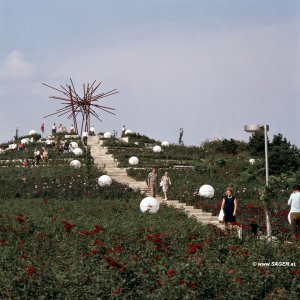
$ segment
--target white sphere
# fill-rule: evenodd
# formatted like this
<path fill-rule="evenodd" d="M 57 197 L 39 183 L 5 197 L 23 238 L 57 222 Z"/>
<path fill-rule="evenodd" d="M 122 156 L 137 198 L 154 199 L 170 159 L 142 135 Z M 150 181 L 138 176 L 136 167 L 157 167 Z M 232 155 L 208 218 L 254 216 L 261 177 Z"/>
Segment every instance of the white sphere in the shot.
<path fill-rule="evenodd" d="M 105 132 L 104 134 L 104 138 L 107 138 L 105 139 L 111 138 L 112 134 L 109 132 Z"/>
<path fill-rule="evenodd" d="M 132 133 L 133 132 L 129 129 L 128 128 L 125 132 L 125 135 L 128 135 Z"/>
<path fill-rule="evenodd" d="M 100 176 L 98 180 L 98 184 L 103 187 L 104 186 L 110 186 L 112 183 L 112 179 L 107 175 L 104 175 Z"/>
<path fill-rule="evenodd" d="M 249 159 L 249 162 L 252 166 L 255 162 L 255 159 L 254 158 L 250 158 L 252 159 Z"/>
<path fill-rule="evenodd" d="M 73 149 L 78 148 L 78 143 L 76 142 L 71 142 L 70 144 Z"/>
<path fill-rule="evenodd" d="M 157 145 L 153 147 L 153 151 L 157 153 L 161 152 L 162 148 L 159 146 Z"/>
<path fill-rule="evenodd" d="M 169 146 L 169 142 L 168 141 L 164 141 L 160 144 L 163 146 L 168 147 Z"/>
<path fill-rule="evenodd" d="M 34 130 L 30 130 L 29 133 L 29 135 L 34 135 L 38 133 Z"/>
<path fill-rule="evenodd" d="M 83 154 L 83 153 L 82 149 L 78 148 L 76 148 L 71 151 L 77 156 L 79 156 Z"/>
<path fill-rule="evenodd" d="M 21 140 L 21 143 L 24 144 L 29 144 L 30 140 L 27 138 L 25 138 Z"/>
<path fill-rule="evenodd" d="M 79 169 L 81 166 L 81 162 L 77 160 L 73 160 L 70 162 L 70 166 L 76 169 Z"/>
<path fill-rule="evenodd" d="M 143 212 L 156 213 L 159 209 L 159 203 L 155 198 L 151 197 L 147 197 L 143 199 L 140 204 L 140 210 Z"/>
<path fill-rule="evenodd" d="M 129 158 L 129 164 L 132 165 L 137 165 L 139 163 L 139 159 L 137 157 L 133 156 Z"/>
<path fill-rule="evenodd" d="M 212 198 L 214 195 L 214 188 L 210 185 L 204 184 L 206 185 L 202 185 L 199 190 L 199 195 L 203 197 L 210 198 Z"/>

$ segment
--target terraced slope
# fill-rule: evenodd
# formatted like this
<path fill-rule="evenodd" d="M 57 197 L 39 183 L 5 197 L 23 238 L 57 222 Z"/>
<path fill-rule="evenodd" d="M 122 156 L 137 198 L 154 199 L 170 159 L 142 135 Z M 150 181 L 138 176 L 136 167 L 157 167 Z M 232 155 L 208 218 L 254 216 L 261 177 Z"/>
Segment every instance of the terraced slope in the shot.
<path fill-rule="evenodd" d="M 150 190 L 145 181 L 138 181 L 132 178 L 127 175 L 126 168 L 122 168 L 118 167 L 118 163 L 111 154 L 108 154 L 108 148 L 103 146 L 103 141 L 99 139 L 99 136 L 92 136 L 88 138 L 88 146 L 90 146 L 91 154 L 94 159 L 94 163 L 100 168 L 104 170 L 112 179 L 123 184 L 127 185 L 131 188 L 135 190 L 140 190 L 142 194 L 149 196 L 150 194 Z M 187 206 L 186 203 L 182 203 L 177 200 L 168 200 L 164 204 L 172 206 L 178 209 L 182 209 L 186 212 L 189 217 L 194 217 L 200 222 L 204 224 L 213 224 L 218 226 L 223 227 L 223 225 L 219 223 L 218 218 L 210 213 L 204 212 L 200 209 L 196 209 L 192 206 Z M 162 204 L 162 198 L 158 196 L 157 199 Z"/>

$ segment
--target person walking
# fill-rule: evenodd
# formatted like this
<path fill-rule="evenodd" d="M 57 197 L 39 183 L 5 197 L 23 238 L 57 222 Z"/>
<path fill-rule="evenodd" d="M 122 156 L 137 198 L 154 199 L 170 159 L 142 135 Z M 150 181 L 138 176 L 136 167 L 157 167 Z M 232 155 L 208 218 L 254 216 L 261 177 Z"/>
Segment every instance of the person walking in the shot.
<path fill-rule="evenodd" d="M 169 200 L 167 198 L 167 194 L 169 190 L 169 186 L 171 185 L 171 181 L 169 176 L 168 173 L 169 172 L 164 172 L 166 173 L 162 176 L 160 184 L 162 188 L 164 195 L 164 199 L 163 201 Z"/>
<path fill-rule="evenodd" d="M 89 133 L 90 136 L 95 136 L 95 126 L 94 125 L 90 128 Z"/>
<path fill-rule="evenodd" d="M 85 146 L 87 146 L 88 134 L 88 132 L 84 131 L 82 134 L 82 139 Z"/>
<path fill-rule="evenodd" d="M 125 137 L 126 127 L 124 124 L 121 131 L 121 138 Z"/>
<path fill-rule="evenodd" d="M 300 234 L 300 185 L 295 185 L 293 188 L 293 192 L 290 196 L 290 197 L 288 201 L 288 205 L 291 206 L 290 213 L 291 225 L 292 235 L 292 239 L 296 240 L 297 234 Z"/>
<path fill-rule="evenodd" d="M 151 196 L 155 198 L 156 194 L 157 178 L 157 173 L 155 168 L 154 168 L 151 170 L 153 171 L 148 174 L 148 178 L 147 183 L 150 188 L 151 194 Z"/>
<path fill-rule="evenodd" d="M 56 123 L 53 123 L 52 127 L 51 128 L 52 135 L 56 134 Z"/>
<path fill-rule="evenodd" d="M 233 196 L 233 192 L 232 188 L 228 187 L 226 190 L 226 195 L 223 199 L 221 206 L 221 210 L 225 211 L 224 212 L 224 218 L 225 226 L 228 226 L 228 223 L 232 223 L 236 222 L 237 206 L 237 201 L 236 197 Z"/>
<path fill-rule="evenodd" d="M 43 123 L 40 128 L 41 132 L 41 136 L 43 137 L 45 129 L 45 127 L 44 123 Z"/>

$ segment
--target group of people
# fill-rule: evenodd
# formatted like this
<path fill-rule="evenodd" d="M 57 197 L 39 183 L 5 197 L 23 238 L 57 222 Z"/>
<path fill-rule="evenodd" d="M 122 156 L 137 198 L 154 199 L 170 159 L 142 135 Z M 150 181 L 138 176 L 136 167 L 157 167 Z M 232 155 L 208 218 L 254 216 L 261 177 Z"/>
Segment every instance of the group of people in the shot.
<path fill-rule="evenodd" d="M 292 239 L 294 240 L 298 237 L 300 237 L 300 185 L 295 185 L 288 201 L 288 206 L 290 206 L 289 219 L 291 226 Z M 236 222 L 237 208 L 237 198 L 233 194 L 233 190 L 229 186 L 226 190 L 225 196 L 222 201 L 221 208 L 221 212 L 223 209 L 224 217 L 223 222 L 224 220 L 225 225 L 232 224 Z"/>
<path fill-rule="evenodd" d="M 153 168 L 151 173 L 148 174 L 147 183 L 150 188 L 152 198 L 153 197 L 155 197 L 157 192 L 157 187 L 158 177 L 157 172 L 155 168 Z M 171 180 L 168 174 L 168 172 L 165 172 L 160 181 L 160 185 L 164 194 L 164 201 L 168 200 L 168 194 L 169 188 L 171 184 Z"/>
<path fill-rule="evenodd" d="M 60 123 L 58 127 L 55 122 L 53 124 L 51 127 L 51 134 L 53 135 L 57 133 L 65 133 L 69 132 L 71 134 L 77 134 L 77 133 L 73 124 L 71 124 L 69 131 L 68 131 L 66 126 L 64 126 L 61 124 Z M 95 134 L 95 127 L 96 126 L 92 125 L 89 130 L 88 133 L 90 136 L 94 136 Z M 44 123 L 43 123 L 40 128 L 42 134 L 44 134 L 45 130 L 45 126 Z"/>
<path fill-rule="evenodd" d="M 300 185 L 295 185 L 293 188 L 293 192 L 290 196 L 288 201 L 288 205 L 291 206 L 290 213 L 290 219 L 292 235 L 292 238 L 295 239 L 300 236 Z M 237 209 L 238 209 L 237 198 L 233 194 L 233 189 L 230 187 L 228 187 L 225 192 L 225 196 L 222 201 L 221 206 L 221 210 L 223 213 L 223 218 L 222 222 L 224 222 L 226 226 L 232 226 L 236 223 Z M 153 171 L 148 174 L 147 183 L 150 188 L 152 198 L 155 197 L 157 192 L 158 175 L 156 169 L 154 168 L 151 170 Z M 171 180 L 167 172 L 165 172 L 160 181 L 160 185 L 164 194 L 164 201 L 168 200 L 168 192 L 171 184 Z"/>
<path fill-rule="evenodd" d="M 22 166 L 25 167 L 30 167 L 32 163 L 33 166 L 37 166 L 39 165 L 41 160 L 43 161 L 47 161 L 48 159 L 48 152 L 46 148 L 42 148 L 42 153 L 38 150 L 35 147 L 33 154 L 33 158 L 29 159 L 30 158 L 25 158 L 23 162 L 22 161 Z"/>

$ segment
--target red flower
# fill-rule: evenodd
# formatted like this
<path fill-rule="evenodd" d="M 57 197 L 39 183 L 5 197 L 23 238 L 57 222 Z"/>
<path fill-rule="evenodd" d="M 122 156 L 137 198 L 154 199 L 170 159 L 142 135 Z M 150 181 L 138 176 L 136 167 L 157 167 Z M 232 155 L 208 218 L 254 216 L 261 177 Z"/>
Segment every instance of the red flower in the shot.
<path fill-rule="evenodd" d="M 97 249 L 92 249 L 91 252 L 92 255 L 94 255 L 98 253 L 100 251 Z"/>
<path fill-rule="evenodd" d="M 124 250 L 124 248 L 120 246 L 114 246 L 116 247 L 108 248 L 106 249 L 106 253 L 118 253 L 116 254 L 123 252 Z"/>
<path fill-rule="evenodd" d="M 66 231 L 69 232 L 73 229 L 72 228 L 76 226 L 75 224 L 72 224 L 68 222 L 63 220 L 61 223 L 63 224 Z"/>
<path fill-rule="evenodd" d="M 232 245 L 228 247 L 229 250 L 234 252 L 240 249 L 240 247 L 235 245 Z"/>
<path fill-rule="evenodd" d="M 94 231 L 93 232 L 97 233 L 105 230 L 102 226 L 98 225 L 94 225 Z"/>
<path fill-rule="evenodd" d="M 98 225 L 94 225 L 94 230 L 92 231 L 79 231 L 79 234 L 85 236 L 89 236 L 94 235 L 104 230 L 104 228 Z"/>
<path fill-rule="evenodd" d="M 197 243 L 192 243 L 188 245 L 188 250 L 186 251 L 190 254 L 192 254 L 196 253 L 196 252 L 198 249 L 203 250 L 203 244 L 196 242 Z"/>
<path fill-rule="evenodd" d="M 300 273 L 300 269 L 294 269 L 296 270 L 291 270 L 290 273 L 292 275 L 299 275 Z"/>
<path fill-rule="evenodd" d="M 151 239 L 151 235 L 148 234 L 144 237 L 147 239 Z"/>
<path fill-rule="evenodd" d="M 173 277 L 176 273 L 177 272 L 173 269 L 169 269 L 167 272 L 167 274 L 169 278 Z"/>
<path fill-rule="evenodd" d="M 28 276 L 32 277 L 31 276 L 37 272 L 36 268 L 31 266 L 29 266 L 25 268 L 25 272 L 29 275 Z"/>
<path fill-rule="evenodd" d="M 239 277 L 237 277 L 236 280 L 236 282 L 240 284 L 244 284 L 244 281 Z"/>
<path fill-rule="evenodd" d="M 114 295 L 118 295 L 123 293 L 125 291 L 122 289 L 115 289 L 117 290 L 113 290 L 112 293 Z"/>
<path fill-rule="evenodd" d="M 16 221 L 18 221 L 20 223 L 24 223 L 25 221 L 25 216 L 23 214 L 19 214 L 16 219 Z"/>
<path fill-rule="evenodd" d="M 195 289 L 196 288 L 196 284 L 194 282 L 190 282 L 189 284 L 188 282 L 188 287 L 191 289 Z"/>
<path fill-rule="evenodd" d="M 106 243 L 102 242 L 98 239 L 97 238 L 94 242 L 94 245 L 104 246 L 105 244 Z"/>
<path fill-rule="evenodd" d="M 120 264 L 111 257 L 109 256 L 105 256 L 104 258 L 107 263 L 109 266 L 120 270 L 121 272 L 124 271 L 124 266 L 121 264 Z"/>

